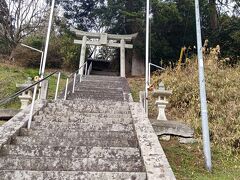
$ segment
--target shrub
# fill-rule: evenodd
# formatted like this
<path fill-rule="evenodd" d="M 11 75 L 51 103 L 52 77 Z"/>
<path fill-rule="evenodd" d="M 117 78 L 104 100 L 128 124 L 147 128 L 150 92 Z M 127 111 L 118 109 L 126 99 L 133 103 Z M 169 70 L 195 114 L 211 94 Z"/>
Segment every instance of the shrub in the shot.
<path fill-rule="evenodd" d="M 205 70 L 206 83 L 207 97 L 209 120 L 210 134 L 212 143 L 232 152 L 240 152 L 240 103 L 240 86 L 239 82 L 240 72 L 240 67 L 233 68 L 229 67 L 220 68 L 218 67 L 205 67 L 206 71 Z M 194 127 L 196 135 L 199 139 L 201 136 L 201 120 L 199 92 L 198 71 L 196 63 L 192 63 L 180 70 L 172 69 L 167 69 L 163 74 L 159 75 L 158 73 L 154 75 L 153 79 L 161 79 L 167 88 L 173 90 L 173 94 L 170 98 L 169 114 L 171 114 L 172 118 L 184 121 L 190 124 Z"/>

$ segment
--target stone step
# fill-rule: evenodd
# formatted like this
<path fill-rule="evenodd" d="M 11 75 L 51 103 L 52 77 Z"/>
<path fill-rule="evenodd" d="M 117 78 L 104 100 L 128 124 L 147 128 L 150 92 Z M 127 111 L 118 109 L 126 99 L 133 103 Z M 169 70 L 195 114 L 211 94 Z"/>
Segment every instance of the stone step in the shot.
<path fill-rule="evenodd" d="M 75 89 L 77 93 L 93 93 L 106 94 L 113 95 L 118 94 L 122 94 L 123 92 L 122 88 L 103 88 L 99 87 L 89 88 L 86 86 L 81 86 L 81 83 L 78 87 L 77 85 Z"/>
<path fill-rule="evenodd" d="M 80 108 L 74 107 L 47 107 L 43 110 L 39 111 L 38 115 L 39 114 L 61 113 L 65 112 L 72 113 L 70 112 L 82 113 L 89 113 L 110 114 L 131 114 L 131 111 L 126 109 L 118 109 L 108 108 L 110 109 L 104 108 L 106 109 L 100 108 L 102 109 L 94 108 L 95 109 L 88 107 L 84 107 Z"/>
<path fill-rule="evenodd" d="M 65 117 L 61 116 L 41 115 L 37 115 L 39 116 L 34 116 L 34 122 L 39 122 L 37 123 L 44 122 L 63 122 L 68 123 L 66 122 L 83 123 L 97 123 L 114 124 L 131 124 L 133 123 L 132 118 L 100 118 L 84 117 L 80 118 L 76 116 Z"/>
<path fill-rule="evenodd" d="M 66 131 L 74 130 L 85 131 L 108 131 L 125 132 L 134 131 L 133 124 L 116 124 L 98 123 L 88 123 L 62 122 L 54 122 L 48 121 L 50 122 L 45 121 L 39 122 L 34 122 L 33 120 L 31 128 L 34 130 L 37 129 L 48 129 Z"/>
<path fill-rule="evenodd" d="M 81 158 L 59 157 L 36 157 L 20 156 L 22 157 L 14 156 L 5 156 L 0 158 L 0 170 L 22 170 L 45 171 L 95 171 L 102 172 L 106 171 L 111 172 L 140 172 L 144 171 L 144 168 L 141 159 L 115 159 L 91 158 Z"/>
<path fill-rule="evenodd" d="M 107 96 L 106 94 L 106 96 L 94 94 L 77 94 L 76 93 L 68 95 L 67 99 L 69 100 L 74 99 L 91 99 L 100 100 L 119 101 L 124 101 L 124 99 L 123 95 L 115 96 Z"/>
<path fill-rule="evenodd" d="M 79 146 L 75 147 L 71 146 L 51 146 L 31 145 L 7 145 L 3 147 L 2 151 L 2 155 L 20 156 L 37 157 L 60 157 L 81 158 L 92 158 L 117 159 L 139 159 L 141 158 L 140 154 L 139 149 L 135 148 L 117 147 L 108 147 L 104 148 L 102 147 L 95 147 Z"/>
<path fill-rule="evenodd" d="M 85 79 L 84 77 L 84 80 L 102 80 L 104 81 L 109 80 L 107 81 L 112 80 L 121 80 L 122 78 L 123 77 L 115 76 L 106 76 L 102 75 L 104 76 L 91 75 L 89 77 L 88 75 Z"/>
<path fill-rule="evenodd" d="M 111 106 L 120 107 L 125 106 L 129 107 L 129 103 L 127 102 L 120 101 L 116 101 L 100 100 L 102 101 L 92 99 L 86 100 L 88 99 L 81 99 L 65 100 L 59 99 L 55 101 L 53 100 L 48 102 L 51 103 L 52 103 L 64 105 L 70 105 L 83 104 L 87 104 L 85 105 L 89 104 L 90 105 L 95 104 L 97 106 L 105 105 L 106 106 L 113 107 Z"/>
<path fill-rule="evenodd" d="M 118 88 L 122 88 L 122 82 L 120 81 L 106 81 L 102 80 L 104 81 L 100 80 L 85 80 L 87 79 L 83 80 L 79 85 L 79 83 L 75 85 L 78 86 L 93 87 L 102 87 L 107 89 L 108 88 L 113 88 L 117 87 Z"/>
<path fill-rule="evenodd" d="M 49 103 L 46 108 L 43 109 L 46 110 L 50 109 L 54 111 L 61 110 L 64 108 L 79 111 L 83 111 L 83 110 L 87 111 L 102 112 L 106 112 L 110 111 L 111 112 L 113 111 L 117 113 L 118 112 L 123 112 L 127 111 L 129 112 L 130 110 L 128 106 L 114 106 L 104 105 L 100 105 L 96 103 L 97 104 L 84 104 L 84 102 L 80 104 L 65 104 Z"/>
<path fill-rule="evenodd" d="M 4 170 L 0 170 L 0 177 L 4 180 L 146 180 L 146 173 L 144 172 L 94 172 L 86 171 L 88 172 L 80 171 L 24 171 L 18 170 L 14 171 Z"/>
<path fill-rule="evenodd" d="M 75 89 L 75 93 L 72 94 L 83 94 L 87 96 L 89 95 L 104 96 L 119 96 L 123 95 L 123 91 L 119 91 L 119 90 L 115 92 L 111 92 L 107 89 L 103 89 L 100 91 L 93 91 L 92 88 L 88 88 L 84 87 L 86 88 L 84 91 L 82 87 L 76 87 Z"/>
<path fill-rule="evenodd" d="M 77 118 L 79 119 L 84 118 L 88 118 L 86 117 L 93 118 L 130 118 L 132 117 L 130 113 L 128 114 L 119 114 L 103 113 L 84 113 L 76 112 L 75 110 L 75 112 L 64 110 L 61 112 L 62 111 L 58 112 L 43 112 L 45 113 L 41 115 L 42 117 L 47 118 L 48 116 L 63 117 L 74 117 L 74 119 Z"/>
<path fill-rule="evenodd" d="M 97 87 L 91 87 L 90 90 L 100 92 L 101 90 L 105 90 L 105 91 L 113 93 L 114 92 L 119 92 L 119 91 L 123 93 L 123 89 L 118 87 L 119 88 L 109 88 L 105 89 L 104 87 L 104 89 L 101 87 L 95 86 Z M 89 90 L 89 87 L 85 86 L 84 86 L 79 85 L 75 87 L 79 90 Z"/>
<path fill-rule="evenodd" d="M 20 131 L 20 136 L 38 136 L 42 137 L 44 136 L 53 137 L 57 137 L 60 139 L 65 138 L 70 139 L 89 138 L 93 138 L 112 139 L 132 139 L 136 138 L 135 133 L 133 132 L 129 132 L 103 131 L 81 131 L 77 130 L 71 131 L 58 131 L 49 129 L 33 130 L 29 130 L 25 128 L 22 128 Z"/>
<path fill-rule="evenodd" d="M 97 138 L 86 138 L 78 137 L 72 138 L 62 137 L 62 139 L 58 137 L 53 137 L 41 136 L 43 137 L 37 136 L 30 136 L 32 137 L 26 136 L 19 136 L 12 139 L 12 143 L 15 145 L 30 145 L 28 144 L 37 145 L 42 145 L 61 146 L 87 146 L 106 147 L 138 147 L 138 143 L 136 138 L 131 139 L 129 138 L 116 139 L 112 138 L 105 139 Z"/>

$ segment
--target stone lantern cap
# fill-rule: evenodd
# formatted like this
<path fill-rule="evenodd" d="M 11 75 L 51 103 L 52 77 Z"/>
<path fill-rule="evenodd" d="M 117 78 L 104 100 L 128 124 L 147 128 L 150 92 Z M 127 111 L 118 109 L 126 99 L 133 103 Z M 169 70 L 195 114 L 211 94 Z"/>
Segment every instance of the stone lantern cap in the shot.
<path fill-rule="evenodd" d="M 25 83 L 21 84 L 18 84 L 17 82 L 16 87 L 17 87 L 21 89 L 27 88 L 28 87 L 33 84 L 32 79 L 31 77 L 28 77 L 27 81 Z M 33 90 L 33 87 L 32 88 Z"/>
<path fill-rule="evenodd" d="M 154 90 L 153 92 L 153 96 L 156 97 L 162 96 L 169 97 L 172 93 L 172 91 L 170 90 L 166 90 L 164 85 L 162 81 L 161 83 L 160 81 L 158 89 Z"/>

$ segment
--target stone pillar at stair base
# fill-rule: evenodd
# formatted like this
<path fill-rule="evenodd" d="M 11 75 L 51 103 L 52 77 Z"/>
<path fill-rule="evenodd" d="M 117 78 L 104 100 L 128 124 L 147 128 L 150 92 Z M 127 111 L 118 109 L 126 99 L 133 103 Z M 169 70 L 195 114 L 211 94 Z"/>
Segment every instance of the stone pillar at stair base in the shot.
<path fill-rule="evenodd" d="M 82 43 L 81 52 L 80 57 L 79 68 L 82 67 L 85 61 L 86 54 L 86 50 L 87 36 L 83 36 Z M 79 72 L 81 72 L 78 74 L 83 75 L 83 72 L 84 68 L 81 68 Z"/>
<path fill-rule="evenodd" d="M 167 119 L 165 113 L 165 109 L 168 103 L 167 97 L 168 98 L 172 93 L 172 91 L 169 91 L 165 90 L 165 87 L 163 83 L 161 82 L 159 85 L 158 89 L 153 91 L 153 96 L 158 98 L 156 102 L 156 104 L 158 108 L 158 113 L 159 111 L 158 115 L 157 120 L 162 121 L 167 121 Z M 167 141 L 170 140 L 170 135 L 165 135 L 160 138 Z"/>
<path fill-rule="evenodd" d="M 48 85 L 48 80 L 46 80 L 41 83 L 40 98 L 42 100 L 46 100 L 47 99 L 48 91 L 48 87 L 49 83 Z"/>

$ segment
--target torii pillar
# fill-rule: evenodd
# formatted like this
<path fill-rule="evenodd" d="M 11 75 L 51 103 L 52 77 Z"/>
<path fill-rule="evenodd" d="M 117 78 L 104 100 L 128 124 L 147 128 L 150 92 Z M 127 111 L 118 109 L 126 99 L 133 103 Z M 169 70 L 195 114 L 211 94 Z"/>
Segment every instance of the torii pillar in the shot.
<path fill-rule="evenodd" d="M 82 40 L 82 44 L 80 57 L 79 68 L 80 69 L 79 72 L 80 75 L 83 75 L 83 72 L 84 68 L 82 67 L 85 61 L 86 54 L 87 36 L 83 36 Z"/>
<path fill-rule="evenodd" d="M 123 39 L 121 39 L 120 45 L 121 43 L 120 52 L 120 75 L 121 77 L 125 77 L 126 75 L 125 70 L 126 72 L 126 67 L 125 52 L 125 40 Z"/>
<path fill-rule="evenodd" d="M 75 28 L 71 28 L 71 31 L 75 33 L 77 35 L 83 38 L 81 39 L 83 40 L 74 40 L 75 45 L 76 44 L 80 44 L 82 45 L 81 52 L 79 67 L 79 68 L 82 67 L 85 61 L 86 51 L 86 47 L 87 45 L 104 46 L 111 47 L 120 48 L 120 76 L 122 77 L 126 77 L 126 69 L 125 49 L 132 49 L 133 47 L 133 45 L 132 44 L 128 44 L 125 42 L 130 42 L 137 37 L 138 33 L 134 34 L 126 35 L 119 35 L 103 33 L 96 33 L 86 32 L 74 29 Z M 80 74 L 83 74 L 83 68 L 80 70 Z M 98 39 L 97 41 L 95 40 L 87 40 L 90 39 Z"/>

